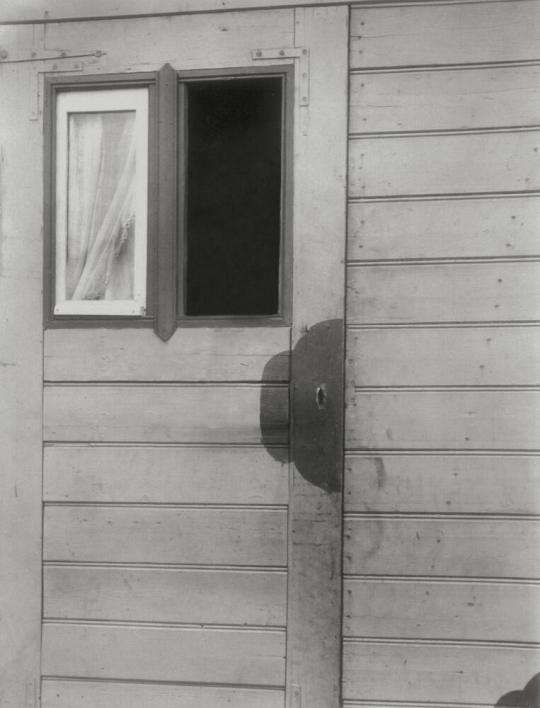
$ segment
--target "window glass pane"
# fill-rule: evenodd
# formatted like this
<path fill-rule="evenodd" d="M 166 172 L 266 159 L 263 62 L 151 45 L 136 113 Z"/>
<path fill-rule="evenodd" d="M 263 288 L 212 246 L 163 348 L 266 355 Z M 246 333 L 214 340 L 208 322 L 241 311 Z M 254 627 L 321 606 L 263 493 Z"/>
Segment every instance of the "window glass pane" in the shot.
<path fill-rule="evenodd" d="M 144 312 L 146 284 L 147 132 L 147 91 L 142 89 L 67 92 L 59 94 L 57 106 L 56 251 L 56 314 L 140 314 Z"/>
<path fill-rule="evenodd" d="M 281 226 L 282 150 L 282 80 L 278 77 L 202 81 L 187 84 L 188 110 L 187 221 L 187 281 L 185 293 L 185 310 L 187 315 L 271 315 L 279 312 L 279 270 Z"/>
<path fill-rule="evenodd" d="M 68 195 L 68 221 L 66 251 L 66 300 L 114 300 L 131 299 L 133 294 L 134 236 L 135 215 L 133 199 L 135 180 L 134 112 L 70 114 L 69 119 Z"/>

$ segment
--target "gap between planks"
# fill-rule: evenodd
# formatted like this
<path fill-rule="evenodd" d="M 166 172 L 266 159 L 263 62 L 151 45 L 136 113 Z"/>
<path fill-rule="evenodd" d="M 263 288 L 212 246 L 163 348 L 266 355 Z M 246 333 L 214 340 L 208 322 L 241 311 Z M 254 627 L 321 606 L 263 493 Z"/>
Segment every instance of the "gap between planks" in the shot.
<path fill-rule="evenodd" d="M 370 575 L 350 574 L 344 573 L 343 579 L 348 582 L 371 583 L 375 584 L 386 583 L 390 584 L 395 583 L 400 584 L 405 583 L 409 583 L 413 584 L 420 583 L 460 585 L 476 585 L 480 584 L 493 585 L 505 585 L 540 586 L 540 579 L 516 578 L 500 578 L 460 576 L 452 576 L 410 575 L 406 576 L 400 575 Z"/>
<path fill-rule="evenodd" d="M 398 73 L 410 73 L 433 72 L 486 69 L 503 68 L 517 68 L 535 66 L 540 66 L 540 59 L 529 59 L 527 60 L 515 60 L 476 62 L 436 64 L 425 64 L 403 65 L 372 67 L 355 67 L 350 69 L 350 76 L 356 75 L 375 74 Z M 441 2 L 437 5 L 452 4 L 463 4 L 458 2 L 454 3 L 447 3 Z M 504 3 L 507 0 L 499 0 Z"/>
<path fill-rule="evenodd" d="M 285 691 L 283 687 L 274 685 L 252 684 L 224 683 L 200 682 L 173 681 L 142 679 L 105 678 L 93 677 L 80 677 L 49 675 L 41 675 L 41 681 L 70 682 L 84 684 L 88 683 L 152 686 L 190 687 L 221 688 L 250 691 L 255 690 L 260 690 L 281 692 Z"/>
<path fill-rule="evenodd" d="M 215 564 L 217 565 L 201 564 L 163 563 L 145 562 L 87 561 L 77 561 L 43 560 L 43 567 L 84 568 L 107 569 L 107 568 L 133 570 L 166 570 L 174 572 L 179 570 L 184 571 L 192 571 L 196 572 L 205 571 L 221 573 L 221 572 L 244 573 L 255 573 L 262 574 L 271 573 L 287 575 L 287 566 L 245 565 Z"/>
<path fill-rule="evenodd" d="M 427 137 L 470 135 L 484 134 L 507 133 L 539 132 L 540 125 L 522 125 L 518 126 L 505 126 L 491 127 L 485 126 L 477 128 L 434 129 L 420 130 L 386 131 L 356 132 L 351 132 L 347 135 L 350 141 L 356 141 L 383 138 L 404 138 Z"/>
<path fill-rule="evenodd" d="M 258 625 L 236 624 L 190 623 L 123 620 L 109 619 L 67 618 L 43 617 L 42 624 L 58 624 L 84 626 L 129 627 L 175 629 L 216 632 L 220 631 L 263 632 L 284 634 L 286 626 Z"/>
<path fill-rule="evenodd" d="M 383 644 L 399 646 L 422 646 L 453 647 L 472 647 L 493 648 L 525 650 L 532 650 L 537 651 L 540 647 L 540 643 L 536 642 L 522 642 L 483 640 L 449 639 L 393 638 L 369 637 L 348 637 L 343 637 L 343 644 Z"/>

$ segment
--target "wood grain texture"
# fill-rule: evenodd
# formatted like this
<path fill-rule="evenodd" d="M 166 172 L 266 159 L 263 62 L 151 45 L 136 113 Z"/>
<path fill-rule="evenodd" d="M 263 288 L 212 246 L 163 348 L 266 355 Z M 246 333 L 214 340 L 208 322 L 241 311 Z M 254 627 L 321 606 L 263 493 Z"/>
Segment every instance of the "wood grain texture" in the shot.
<path fill-rule="evenodd" d="M 240 684 L 267 686 L 284 686 L 285 633 L 280 631 L 223 630 L 64 623 L 45 623 L 43 627 L 43 646 L 42 671 L 45 676 L 60 676 L 90 678 Z"/>
<path fill-rule="evenodd" d="M 275 381 L 288 381 L 288 369 L 289 329 L 285 327 L 228 328 L 180 328 L 166 344 L 150 330 L 137 329 L 69 330 L 54 329 L 46 331 L 44 349 L 45 380 L 52 381 L 256 381 L 261 379 L 268 361 L 272 358 L 273 366 L 265 373 Z"/>
<path fill-rule="evenodd" d="M 426 455 L 404 454 L 359 455 L 349 454 L 346 458 L 345 487 L 345 510 L 350 511 L 365 511 L 415 513 L 429 512 L 439 513 L 540 514 L 540 457 L 535 455 Z"/>
<path fill-rule="evenodd" d="M 113 386 L 66 386 L 46 387 L 44 394 L 44 437 L 46 441 L 169 442 L 259 443 L 261 439 L 260 404 L 262 390 L 260 386 Z M 264 399 L 265 437 L 267 442 L 282 444 L 287 442 L 288 410 L 288 391 L 286 387 L 272 387 L 266 390 Z"/>
<path fill-rule="evenodd" d="M 286 504 L 288 497 L 288 471 L 286 463 L 275 460 L 264 447 L 177 447 L 159 446 L 149 447 L 135 446 L 49 445 L 44 448 L 44 500 L 49 501 L 185 503 L 210 504 Z M 286 459 L 288 453 L 287 448 L 275 448 Z"/>
<path fill-rule="evenodd" d="M 181 686 L 135 683 L 137 684 L 107 682 L 57 681 L 50 679 L 42 682 L 42 708 L 71 708 L 75 705 L 79 708 L 148 708 L 153 705 L 162 708 L 192 708 L 196 706 L 212 708 L 284 708 L 284 694 L 282 690 L 253 689 L 239 687 Z"/>
<path fill-rule="evenodd" d="M 533 66 L 443 71 L 371 73 L 351 75 L 350 98 L 350 118 L 349 129 L 351 133 L 433 130 L 535 125 L 540 124 L 540 68 Z"/>
<path fill-rule="evenodd" d="M 238 625 L 285 626 L 286 586 L 286 573 L 271 572 L 179 569 L 92 567 L 61 565 L 47 565 L 44 569 L 44 618 L 52 618 L 164 622 Z"/>
<path fill-rule="evenodd" d="M 512 647 L 482 646 L 423 645 L 369 642 L 365 643 L 344 643 L 344 698 L 360 698 L 373 701 L 393 701 L 450 702 L 470 704 L 476 702 L 492 707 L 502 695 L 511 691 L 521 689 L 537 671 L 540 657 L 538 650 Z"/>
<path fill-rule="evenodd" d="M 348 271 L 348 299 L 347 304 L 349 324 L 387 323 L 392 324 L 405 323 L 519 321 L 537 320 L 540 315 L 540 264 L 535 262 L 486 263 L 468 263 L 395 266 L 377 266 L 351 267 Z"/>
<path fill-rule="evenodd" d="M 28 121 L 37 97 L 30 92 L 32 72 L 27 64 L 0 67 L 2 99 L 0 103 L 0 343 L 0 705 L 4 708 L 33 708 L 39 691 L 41 536 L 41 412 L 42 348 L 41 325 L 42 301 L 42 128 L 40 123 Z M 32 27 L 3 31 L 1 42 L 20 42 L 32 48 L 33 36 Z"/>
<path fill-rule="evenodd" d="M 273 0 L 267 3 L 260 0 L 159 0 L 154 2 L 150 8 L 144 0 L 122 0 L 112 6 L 105 0 L 100 0 L 89 8 L 85 0 L 78 0 L 67 6 L 59 2 L 45 3 L 40 0 L 27 6 L 6 5 L 1 8 L 0 15 L 0 22 L 43 21 L 43 13 L 46 8 L 50 8 L 46 18 L 52 22 L 62 19 L 75 19 L 89 17 L 115 17 L 129 15 L 146 16 L 159 13 L 196 13 L 219 12 L 234 10 L 261 10 L 267 5 L 272 7 L 289 6 L 291 0 Z M 341 5 L 344 0 L 295 0 L 295 6 Z"/>
<path fill-rule="evenodd" d="M 348 241 L 348 258 L 361 260 L 433 258 L 494 257 L 525 256 L 538 255 L 540 249 L 537 234 L 540 207 L 538 199 L 533 197 L 514 197 L 499 199 L 476 198 L 472 199 L 429 200 L 353 203 L 349 204 Z"/>
<path fill-rule="evenodd" d="M 353 9 L 351 17 L 351 67 L 460 64 L 470 62 L 511 61 L 526 60 L 538 58 L 538 46 L 540 38 L 540 15 L 537 3 L 533 0 L 521 2 L 502 2 L 486 6 L 482 3 L 450 5 L 435 4 L 399 7 L 361 8 Z"/>
<path fill-rule="evenodd" d="M 350 144 L 349 179 L 349 192 L 352 197 L 509 192 L 536 190 L 540 188 L 540 132 L 536 131 L 404 136 L 355 139 Z"/>
<path fill-rule="evenodd" d="M 356 392 L 350 401 L 346 418 L 346 446 L 350 448 L 387 449 L 427 449 L 536 450 L 540 448 L 540 392 L 536 390 L 460 391 L 411 391 L 364 393 Z"/>
<path fill-rule="evenodd" d="M 206 564 L 265 565 L 284 565 L 286 561 L 286 512 L 269 510 L 237 510 L 213 508 L 202 508 L 86 507 L 78 506 L 55 506 L 46 508 L 44 516 L 44 560 L 56 560 Z"/>
<path fill-rule="evenodd" d="M 262 10 L 256 13 L 223 12 L 215 15 L 194 14 L 182 16 L 160 17 L 142 17 L 138 19 L 124 19 L 120 22 L 101 21 L 68 23 L 52 23 L 47 26 L 47 39 L 50 45 L 70 53 L 77 53 L 81 46 L 104 52 L 99 61 L 99 73 L 145 70 L 151 71 L 158 70 L 166 61 L 176 69 L 182 71 L 218 68 L 244 67 L 252 65 L 252 50 L 260 48 L 294 46 L 294 24 L 293 11 L 289 9 L 276 10 Z M 156 12 L 155 5 L 150 9 L 146 3 L 142 3 L 150 16 Z M 125 7 L 134 8 L 133 2 L 126 2 Z M 111 4 L 104 0 L 103 5 L 111 10 Z M 97 7 L 93 6 L 91 14 L 95 15 Z M 192 3 L 201 9 L 198 0 Z M 88 8 L 83 0 L 80 7 Z"/>
<path fill-rule="evenodd" d="M 442 639 L 523 642 L 538 642 L 540 637 L 540 585 L 480 583 L 383 580 L 360 580 L 346 579 L 345 583 L 344 604 L 344 624 L 343 631 L 345 636 L 370 637 Z"/>
<path fill-rule="evenodd" d="M 540 570 L 540 527 L 537 522 L 530 520 L 503 519 L 421 518 L 363 517 L 345 517 L 344 566 L 347 574 L 448 576 L 506 578 L 536 578 Z"/>
<path fill-rule="evenodd" d="M 455 386 L 476 385 L 540 385 L 540 328 L 514 326 L 509 328 L 502 327 L 462 328 L 412 328 L 350 330 L 347 339 L 347 355 L 350 383 L 359 386 L 394 386 L 451 385 Z"/>

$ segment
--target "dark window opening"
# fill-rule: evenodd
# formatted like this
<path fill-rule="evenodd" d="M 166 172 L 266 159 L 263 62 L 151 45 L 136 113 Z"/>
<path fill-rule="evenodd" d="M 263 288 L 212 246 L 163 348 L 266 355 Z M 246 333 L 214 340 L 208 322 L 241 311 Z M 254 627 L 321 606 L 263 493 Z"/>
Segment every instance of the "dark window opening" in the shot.
<path fill-rule="evenodd" d="M 185 265 L 184 311 L 187 316 L 273 315 L 279 313 L 281 217 L 282 187 L 282 80 L 279 76 L 190 82 L 186 83 L 187 105 L 186 245 L 188 261 Z"/>

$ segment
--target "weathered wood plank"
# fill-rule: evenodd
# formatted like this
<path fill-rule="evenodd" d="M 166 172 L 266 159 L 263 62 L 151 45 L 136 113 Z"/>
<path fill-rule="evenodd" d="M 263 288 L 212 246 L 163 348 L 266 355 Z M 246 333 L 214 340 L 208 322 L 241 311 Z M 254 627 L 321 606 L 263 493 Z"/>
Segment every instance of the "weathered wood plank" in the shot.
<path fill-rule="evenodd" d="M 396 701 L 449 702 L 468 704 L 477 702 L 487 706 L 494 706 L 501 696 L 513 690 L 521 690 L 538 670 L 540 654 L 536 649 L 495 646 L 456 646 L 450 645 L 382 643 L 375 642 L 357 643 L 346 642 L 344 646 L 344 697 L 375 701 Z"/>
<path fill-rule="evenodd" d="M 161 13 L 197 13 L 220 12 L 235 10 L 261 10 L 267 5 L 271 7 L 291 6 L 290 0 L 272 0 L 268 2 L 257 0 L 155 0 L 150 8 L 144 0 L 122 0 L 113 6 L 105 0 L 98 0 L 90 8 L 85 0 L 72 0 L 69 5 L 57 0 L 46 3 L 42 0 L 23 5 L 14 0 L 8 0 L 0 9 L 0 22 L 47 21 L 53 22 L 63 19 L 75 19 L 89 17 L 111 18 L 128 15 L 146 16 Z M 324 5 L 330 6 L 343 4 L 345 0 L 295 0 L 294 4 L 300 7 L 307 5 L 313 6 Z"/>
<path fill-rule="evenodd" d="M 288 435 L 288 390 L 285 386 L 263 387 L 255 385 L 189 386 L 121 386 L 107 385 L 99 386 L 46 386 L 44 396 L 44 437 L 46 441 L 189 442 L 260 443 L 262 438 L 260 419 L 262 415 L 265 423 L 265 442 L 286 444 Z M 264 393 L 264 410 L 261 411 L 261 397 Z"/>
<path fill-rule="evenodd" d="M 178 569 L 91 567 L 62 565 L 53 565 L 44 567 L 44 618 L 53 618 L 193 623 L 285 626 L 286 574 L 273 572 Z"/>
<path fill-rule="evenodd" d="M 514 326 L 509 328 L 502 327 L 462 328 L 407 328 L 350 330 L 347 339 L 347 357 L 350 382 L 358 386 L 457 385 L 527 385 L 540 384 L 540 328 Z"/>
<path fill-rule="evenodd" d="M 344 261 L 346 232 L 348 33 L 349 9 L 345 7 L 296 10 L 296 44 L 310 49 L 309 107 L 299 107 L 295 121 L 294 147 L 293 340 L 292 366 L 293 412 L 291 443 L 294 457 L 289 505 L 289 567 L 287 645 L 287 708 L 295 708 L 299 703 L 310 708 L 336 708 L 340 707 L 341 647 L 341 530 L 343 450 L 342 444 L 343 376 Z M 314 410 L 319 383 L 321 387 L 320 410 Z M 319 362 L 316 357 L 316 331 L 320 336 Z M 311 434 L 305 425 L 308 415 L 314 424 Z M 322 390 L 328 384 L 327 396 Z"/>
<path fill-rule="evenodd" d="M 52 23 L 47 26 L 47 44 L 69 53 L 80 53 L 81 47 L 104 52 L 99 58 L 97 67 L 92 67 L 88 73 L 117 72 L 140 70 L 151 71 L 158 70 L 167 61 L 176 70 L 197 70 L 204 69 L 252 66 L 252 51 L 258 48 L 294 46 L 294 17 L 292 9 L 264 10 L 256 13 L 241 13 L 235 12 L 210 15 L 193 14 L 184 16 L 127 18 L 119 22 L 102 21 L 67 23 Z M 156 13 L 155 5 L 150 9 L 146 4 L 147 16 Z M 85 0 L 81 0 L 81 6 L 89 13 Z M 130 0 L 123 9 L 134 7 Z M 102 6 L 111 7 L 107 0 L 103 0 Z M 93 4 L 91 14 L 97 9 Z"/>
<path fill-rule="evenodd" d="M 283 631 L 223 630 L 185 628 L 101 625 L 66 623 L 45 623 L 43 627 L 43 648 L 42 671 L 45 676 L 60 676 L 89 678 L 242 684 L 266 686 L 282 686 L 284 682 L 284 667 L 285 637 Z"/>
<path fill-rule="evenodd" d="M 512 132 L 445 134 L 387 137 L 355 139 L 350 142 L 349 191 L 352 197 L 403 195 L 453 194 L 528 191 L 540 189 L 540 132 L 536 131 Z"/>
<path fill-rule="evenodd" d="M 135 329 L 109 329 L 99 330 L 55 329 L 46 331 L 44 349 L 45 380 L 53 381 L 258 381 L 264 375 L 274 381 L 288 381 L 289 327 L 268 327 L 264 328 L 180 328 L 167 343 L 162 342 L 151 330 Z M 272 369 L 264 369 L 271 358 Z"/>
<path fill-rule="evenodd" d="M 450 5 L 435 3 L 422 5 L 398 7 L 375 7 L 353 9 L 351 19 L 351 67 L 447 64 L 474 62 L 495 62 L 537 59 L 540 39 L 540 14 L 537 3 L 533 0 L 521 2 L 503 2 L 492 4 L 487 7 L 482 3 Z"/>
<path fill-rule="evenodd" d="M 284 565 L 286 560 L 286 512 L 277 510 L 239 510 L 208 508 L 85 507 L 78 506 L 55 506 L 46 508 L 44 516 L 44 559 L 87 561 L 256 565 Z"/>
<path fill-rule="evenodd" d="M 536 390 L 487 390 L 483 391 L 467 390 L 462 391 L 445 390 L 441 391 L 356 392 L 349 403 L 346 420 L 346 446 L 353 448 L 384 449 L 429 449 L 536 450 L 540 448 L 540 392 Z"/>
<path fill-rule="evenodd" d="M 192 708 L 197 705 L 206 708 L 279 708 L 284 707 L 284 694 L 282 690 L 253 689 L 238 687 L 233 688 L 204 686 L 179 686 L 137 683 L 133 684 L 125 683 L 44 680 L 42 686 L 42 708 L 71 708 L 75 705 L 79 708 L 148 708 L 153 705 L 162 708 Z"/>
<path fill-rule="evenodd" d="M 536 578 L 540 570 L 540 527 L 536 521 L 508 519 L 490 520 L 479 517 L 474 519 L 452 518 L 419 518 L 410 519 L 352 516 L 345 519 L 344 563 L 346 574 L 450 576 L 508 578 Z"/>
<path fill-rule="evenodd" d="M 348 324 L 393 323 L 427 323 L 491 321 L 517 321 L 538 320 L 540 313 L 540 264 L 536 262 L 513 262 L 491 263 L 478 263 L 431 264 L 425 265 L 350 267 L 348 271 Z"/>
<path fill-rule="evenodd" d="M 369 73 L 351 76 L 350 113 L 349 131 L 355 133 L 393 131 L 410 131 L 536 125 L 540 124 L 540 68 L 533 66 L 444 71 Z"/>
<path fill-rule="evenodd" d="M 540 514 L 540 456 L 514 455 L 371 455 L 367 456 L 350 454 L 346 458 L 345 491 L 345 507 L 347 511 L 369 511 L 415 513 L 430 512 L 509 514 Z"/>
<path fill-rule="evenodd" d="M 42 128 L 40 123 L 28 121 L 31 108 L 30 91 L 32 72 L 27 65 L 0 66 L 1 99 L 0 105 L 0 445 L 0 705 L 4 708 L 34 707 L 39 692 L 41 543 L 41 448 L 42 314 L 41 276 L 42 262 Z M 19 28 L 18 37 L 22 42 L 31 40 L 32 28 Z"/>
<path fill-rule="evenodd" d="M 347 579 L 345 583 L 344 604 L 344 635 L 361 637 L 414 638 L 522 642 L 538 642 L 540 638 L 540 627 L 536 621 L 540 602 L 540 585 L 480 583 L 383 580 L 371 581 Z"/>
<path fill-rule="evenodd" d="M 288 499 L 288 469 L 286 463 L 275 459 L 263 447 L 185 447 L 99 446 L 49 445 L 44 448 L 44 497 L 45 501 L 192 503 L 204 504 L 227 503 L 286 504 Z M 276 448 L 275 452 L 281 454 L 283 460 L 287 460 L 288 448 Z"/>
<path fill-rule="evenodd" d="M 531 197 L 514 197 L 506 199 L 468 199 L 351 203 L 349 207 L 348 238 L 348 258 L 369 260 L 409 258 L 498 257 L 538 255 L 540 248 L 538 242 L 538 215 L 540 211 L 539 199 Z"/>

